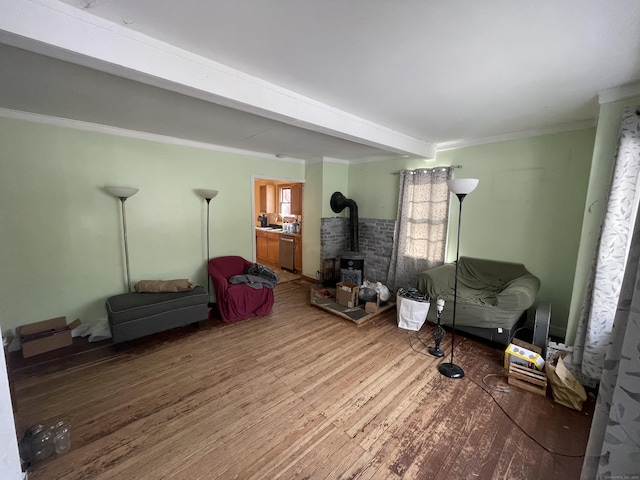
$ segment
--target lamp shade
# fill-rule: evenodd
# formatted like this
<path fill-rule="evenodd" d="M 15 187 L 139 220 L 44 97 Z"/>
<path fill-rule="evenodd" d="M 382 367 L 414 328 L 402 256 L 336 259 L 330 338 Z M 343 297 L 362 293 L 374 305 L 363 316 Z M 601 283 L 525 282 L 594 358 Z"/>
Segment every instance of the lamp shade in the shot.
<path fill-rule="evenodd" d="M 219 190 L 203 189 L 197 189 L 196 191 L 198 195 L 205 199 L 210 200 L 216 197 L 219 192 L 217 191 Z"/>
<path fill-rule="evenodd" d="M 460 179 L 452 179 L 447 181 L 448 186 L 449 190 L 455 194 L 460 194 L 465 195 L 471 193 L 477 186 L 479 182 L 479 179 L 467 178 L 462 178 Z"/>
<path fill-rule="evenodd" d="M 110 186 L 106 186 L 105 188 L 107 192 L 116 197 L 121 198 L 127 198 L 132 196 L 136 194 L 139 190 L 138 188 L 128 187 Z"/>

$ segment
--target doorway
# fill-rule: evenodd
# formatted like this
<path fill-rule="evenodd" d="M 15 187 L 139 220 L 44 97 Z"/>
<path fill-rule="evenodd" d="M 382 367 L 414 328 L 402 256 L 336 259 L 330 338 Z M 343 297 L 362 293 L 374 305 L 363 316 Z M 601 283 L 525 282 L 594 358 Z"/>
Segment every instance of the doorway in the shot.
<path fill-rule="evenodd" d="M 304 182 L 296 180 L 277 178 L 254 177 L 253 182 L 253 222 L 255 235 L 253 243 L 255 261 L 271 268 L 281 276 L 281 281 L 287 281 L 301 278 L 303 266 L 302 261 L 304 245 L 303 193 Z M 286 240 L 294 246 L 290 249 L 281 249 L 282 239 Z M 286 254 L 286 258 L 281 258 L 281 254 Z"/>

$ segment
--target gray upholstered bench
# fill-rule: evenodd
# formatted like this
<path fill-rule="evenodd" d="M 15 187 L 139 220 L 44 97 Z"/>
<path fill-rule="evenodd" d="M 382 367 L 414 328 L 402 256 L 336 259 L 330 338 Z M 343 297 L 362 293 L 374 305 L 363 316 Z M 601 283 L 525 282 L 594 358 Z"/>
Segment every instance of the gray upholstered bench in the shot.
<path fill-rule="evenodd" d="M 108 298 L 106 302 L 109 323 L 114 343 L 118 343 L 131 340 L 177 327 L 206 320 L 208 316 L 208 293 L 202 286 L 198 286 L 191 290 L 184 292 L 156 293 L 129 293 L 121 294 Z"/>

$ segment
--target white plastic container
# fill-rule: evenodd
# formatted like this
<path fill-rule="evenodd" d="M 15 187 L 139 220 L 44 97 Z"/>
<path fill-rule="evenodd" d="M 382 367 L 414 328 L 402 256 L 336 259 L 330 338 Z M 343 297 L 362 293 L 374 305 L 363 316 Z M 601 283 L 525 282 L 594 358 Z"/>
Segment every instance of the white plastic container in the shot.
<path fill-rule="evenodd" d="M 430 302 L 420 302 L 399 296 L 396 297 L 397 305 L 397 317 L 398 327 L 409 330 L 416 331 L 420 330 L 426 320 L 430 305 Z"/>

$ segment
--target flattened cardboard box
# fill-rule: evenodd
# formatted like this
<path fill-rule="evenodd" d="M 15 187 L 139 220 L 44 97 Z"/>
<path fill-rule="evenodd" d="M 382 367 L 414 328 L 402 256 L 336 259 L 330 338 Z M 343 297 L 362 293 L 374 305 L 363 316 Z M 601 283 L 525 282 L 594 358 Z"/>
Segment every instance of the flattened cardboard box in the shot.
<path fill-rule="evenodd" d="M 80 320 L 76 320 L 67 326 L 66 317 L 55 318 L 18 327 L 17 332 L 21 340 L 23 357 L 27 358 L 56 349 L 71 345 L 72 341 L 71 331 L 80 325 Z"/>

